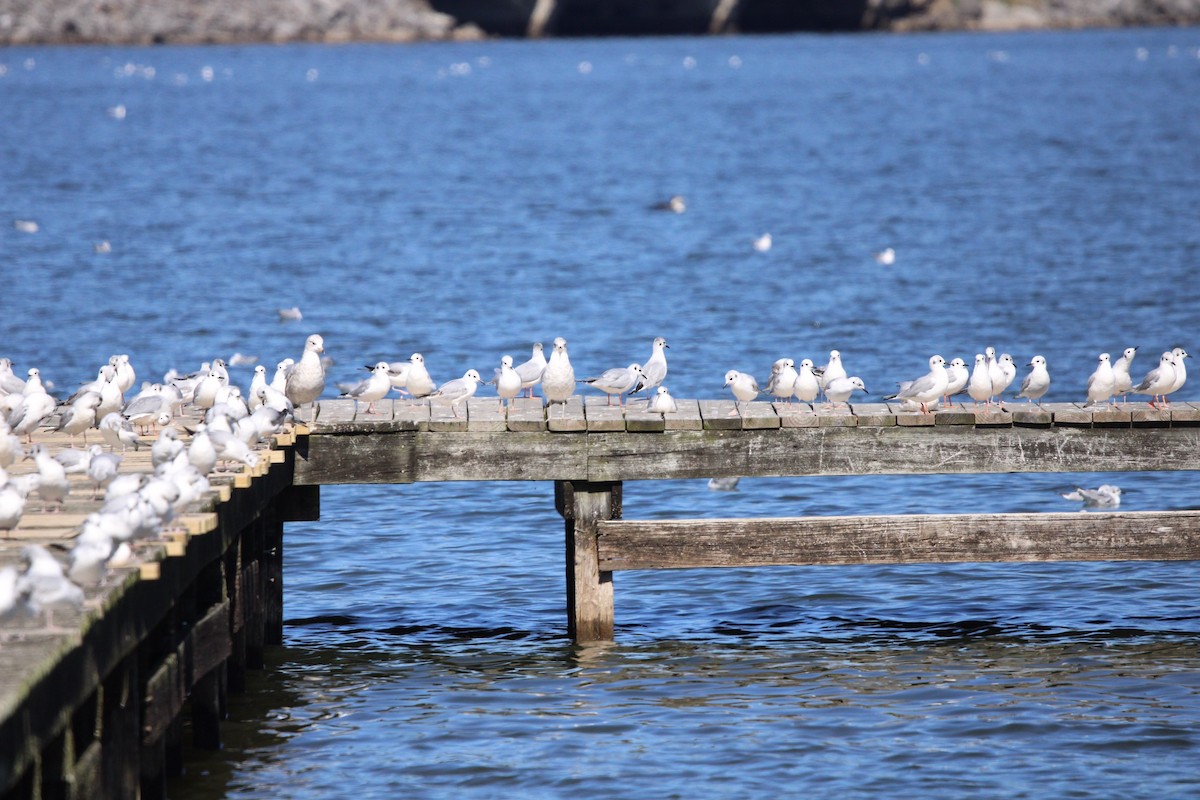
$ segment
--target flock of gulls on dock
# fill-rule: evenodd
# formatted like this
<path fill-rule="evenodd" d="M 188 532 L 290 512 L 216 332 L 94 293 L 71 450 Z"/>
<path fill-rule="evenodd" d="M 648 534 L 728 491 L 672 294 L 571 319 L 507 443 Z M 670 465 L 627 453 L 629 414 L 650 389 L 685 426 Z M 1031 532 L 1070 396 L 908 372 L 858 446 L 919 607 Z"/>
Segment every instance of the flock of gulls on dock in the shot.
<path fill-rule="evenodd" d="M 11 564 L 0 567 L 0 623 L 45 610 L 83 606 L 82 586 L 103 584 L 111 569 L 132 563 L 136 543 L 159 537 L 180 513 L 210 490 L 209 478 L 222 464 L 257 465 L 255 448 L 293 422 L 295 409 L 315 402 L 327 387 L 323 338 L 309 335 L 300 359 L 280 361 L 270 381 L 264 365 L 257 365 L 246 395 L 229 380 L 226 361 L 218 359 L 187 375 L 169 371 L 160 383 L 146 383 L 128 400 L 137 378 L 127 355 L 113 355 L 94 378 L 61 402 L 49 393 L 37 368 L 29 368 L 23 380 L 13 372 L 11 360 L 0 357 L 0 535 L 11 536 L 32 499 L 45 512 L 61 511 L 72 488 L 70 474 L 85 475 L 97 500 L 103 491 L 103 504 L 85 518 L 63 565 L 47 548 L 32 543 L 22 549 L 22 570 Z M 658 336 L 648 359 L 577 381 L 564 338 L 555 339 L 548 359 L 541 344 L 534 344 L 530 359 L 518 364 L 506 354 L 491 379 L 501 408 L 540 386 L 546 404 L 567 403 L 581 382 L 623 405 L 627 397 L 646 392 L 648 412 L 674 414 L 678 409 L 666 386 L 668 341 Z M 999 405 L 1018 373 L 1012 356 L 988 346 L 968 371 L 964 360 L 930 356 L 928 374 L 903 382 L 885 399 L 899 401 L 902 409 L 929 415 L 962 392 L 986 408 Z M 764 392 L 778 403 L 815 403 L 823 394 L 827 409 L 847 405 L 854 392 L 869 392 L 861 378 L 848 374 L 836 349 L 823 367 L 785 357 L 774 362 L 764 390 L 752 374 L 730 369 L 724 383 L 735 399 L 734 415 Z M 404 399 L 448 401 L 454 413 L 485 384 L 474 368 L 440 386 L 431 377 L 422 354 L 414 353 L 407 361 L 375 363 L 365 381 L 339 385 L 340 396 L 367 404 L 367 415 L 394 390 Z M 1102 352 L 1084 391 L 1087 406 L 1110 405 L 1132 393 L 1146 395 L 1156 409 L 1185 384 L 1187 354 L 1181 347 L 1162 353 L 1158 365 L 1135 383 L 1130 368 L 1138 348 L 1129 346 L 1115 362 Z M 1016 397 L 1038 405 L 1051 384 L 1045 357 L 1034 355 Z M 1087 506 L 1117 508 L 1121 489 L 1108 485 L 1062 495 Z M 143 437 L 158 430 L 150 448 L 153 472 L 122 472 L 123 453 L 144 446 Z M 45 429 L 69 436 L 72 445 L 55 453 L 32 437 Z M 9 476 L 8 468 L 33 460 L 37 470 Z M 733 489 L 735 479 L 709 488 Z M 87 439 L 97 429 L 103 445 Z"/>

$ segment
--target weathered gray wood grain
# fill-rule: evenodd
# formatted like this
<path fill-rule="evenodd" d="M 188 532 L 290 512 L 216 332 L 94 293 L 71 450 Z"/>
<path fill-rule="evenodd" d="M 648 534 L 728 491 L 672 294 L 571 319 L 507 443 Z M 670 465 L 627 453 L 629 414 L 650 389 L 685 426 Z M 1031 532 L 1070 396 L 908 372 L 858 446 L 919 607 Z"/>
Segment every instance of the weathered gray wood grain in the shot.
<path fill-rule="evenodd" d="M 760 519 L 650 520 L 598 521 L 600 570 L 688 568 L 732 566 L 823 565 L 1022 561 L 1164 560 L 1200 560 L 1200 511 L 1043 514 L 928 515 Z"/>

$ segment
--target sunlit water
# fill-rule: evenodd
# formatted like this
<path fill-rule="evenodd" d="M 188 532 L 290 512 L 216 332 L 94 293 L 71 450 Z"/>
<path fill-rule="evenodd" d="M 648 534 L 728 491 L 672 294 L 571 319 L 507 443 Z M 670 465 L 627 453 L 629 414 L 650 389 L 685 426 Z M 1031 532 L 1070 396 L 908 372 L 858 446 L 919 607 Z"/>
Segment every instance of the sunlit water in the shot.
<path fill-rule="evenodd" d="M 336 381 L 361 378 L 360 365 L 420 351 L 442 381 L 562 334 L 581 375 L 648 357 L 654 335 L 671 341 L 669 386 L 678 397 L 719 397 L 727 368 L 765 373 L 778 356 L 822 360 L 836 346 L 876 396 L 925 371 L 929 353 L 968 360 L 990 343 L 1023 363 L 1044 353 L 1054 380 L 1048 400 L 1079 400 L 1097 354 L 1139 344 L 1138 375 L 1174 344 L 1197 351 L 1200 246 L 1200 30 L 1044 34 L 663 39 L 394 46 L 0 50 L 0 90 L 0 353 L 66 387 L 88 378 L 111 352 L 128 352 L 144 378 L 241 350 L 273 363 L 298 354 L 309 331 L 324 334 Z M 1196 566 L 1152 563 L 796 568 L 617 574 L 615 644 L 577 649 L 566 640 L 562 532 L 549 483 L 324 488 L 321 521 L 286 528 L 286 645 L 233 708 L 222 753 L 193 755 L 173 797 L 650 797 L 1193 797 L 1200 703 Z M 703 481 L 626 484 L 625 516 L 650 517 L 1071 510 L 1059 493 L 1113 476 L 1043 475 L 744 480 L 736 493 L 709 493 Z M 1194 508 L 1196 481 L 1188 474 L 1117 475 L 1126 509 Z M 687 198 L 684 215 L 648 210 L 674 193 Z M 305 320 L 280 324 L 276 310 L 297 305 Z M 898 261 L 884 268 L 871 256 L 891 245 Z M 769 230 L 775 247 L 759 254 L 750 242 Z M 16 219 L 37 221 L 36 235 L 12 227 Z"/>

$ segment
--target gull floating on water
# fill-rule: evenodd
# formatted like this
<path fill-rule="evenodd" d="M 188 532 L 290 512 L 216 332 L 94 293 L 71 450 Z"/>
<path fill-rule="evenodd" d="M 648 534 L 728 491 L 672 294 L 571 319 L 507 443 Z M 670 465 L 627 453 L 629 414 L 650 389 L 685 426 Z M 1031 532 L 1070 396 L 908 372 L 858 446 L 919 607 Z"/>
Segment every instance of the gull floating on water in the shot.
<path fill-rule="evenodd" d="M 754 239 L 753 244 L 754 249 L 758 252 L 768 252 L 772 246 L 772 235 L 768 232 Z"/>
<path fill-rule="evenodd" d="M 680 195 L 673 195 L 668 200 L 655 203 L 650 207 L 654 210 L 668 211 L 679 214 L 686 212 L 686 204 L 684 198 Z"/>
<path fill-rule="evenodd" d="M 1085 507 L 1117 508 L 1120 504 L 1121 489 L 1114 485 L 1105 484 L 1093 489 L 1078 488 L 1073 492 L 1062 494 L 1063 499 L 1083 502 Z"/>
<path fill-rule="evenodd" d="M 15 219 L 12 226 L 18 231 L 24 233 L 33 234 L 39 231 L 39 225 L 35 220 Z"/>
<path fill-rule="evenodd" d="M 279 309 L 277 313 L 280 321 L 299 321 L 303 319 L 302 311 L 294 305 L 293 307 L 284 309 Z"/>

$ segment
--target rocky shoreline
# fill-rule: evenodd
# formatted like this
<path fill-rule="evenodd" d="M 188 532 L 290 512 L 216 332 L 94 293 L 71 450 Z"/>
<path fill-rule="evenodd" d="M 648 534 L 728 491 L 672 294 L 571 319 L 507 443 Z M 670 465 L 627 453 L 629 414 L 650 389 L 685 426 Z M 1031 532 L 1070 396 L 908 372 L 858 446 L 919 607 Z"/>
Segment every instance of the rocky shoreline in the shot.
<path fill-rule="evenodd" d="M 812 30 L 880 30 L 889 31 L 986 30 L 1189 25 L 1200 24 L 1200 0 L 819 0 L 678 0 L 644 29 L 645 15 L 623 27 L 618 0 L 513 0 L 506 4 L 477 0 L 481 25 L 471 19 L 472 0 L 145 0 L 0 0 L 0 45 L 96 43 L 109 44 L 393 41 L 398 42 L 481 39 L 499 32 L 525 31 L 535 6 L 555 9 L 546 16 L 545 36 L 615 33 L 702 33 L 695 24 L 719 15 L 722 32 Z M 589 28 L 588 19 L 605 18 L 606 29 Z M 501 26 L 495 24 L 498 6 L 508 17 Z M 565 20 L 556 29 L 555 17 Z"/>

